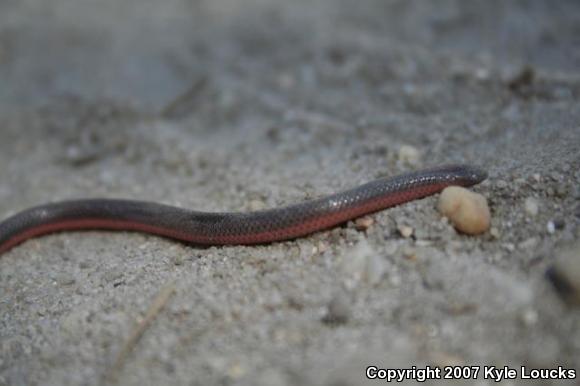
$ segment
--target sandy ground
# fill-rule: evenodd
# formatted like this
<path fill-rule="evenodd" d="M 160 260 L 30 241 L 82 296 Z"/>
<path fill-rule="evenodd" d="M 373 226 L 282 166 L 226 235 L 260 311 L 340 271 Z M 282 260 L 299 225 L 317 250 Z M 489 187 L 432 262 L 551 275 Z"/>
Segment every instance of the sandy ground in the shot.
<path fill-rule="evenodd" d="M 580 285 L 580 193 L 580 4 L 576 1 L 423 1 L 125 0 L 0 0 L 0 218 L 39 203 L 78 197 L 119 197 L 151 200 L 203 210 L 243 211 L 292 203 L 347 188 L 372 179 L 432 165 L 460 162 L 485 166 L 490 179 L 472 189 L 487 196 L 492 213 L 492 230 L 476 238 L 459 234 L 438 215 L 434 196 L 372 215 L 375 223 L 364 233 L 351 224 L 294 241 L 254 247 L 198 248 L 148 235 L 94 231 L 58 234 L 31 240 L 0 257 L 0 385 L 91 385 L 108 383 L 130 385 L 351 385 L 387 383 L 365 380 L 365 367 L 398 368 L 451 365 L 544 368 L 580 369 L 580 311 L 563 300 L 545 273 L 553 265 L 567 276 L 570 297 Z M 403 145 L 415 146 L 422 157 L 414 164 L 398 157 Z M 556 384 L 557 380 L 525 381 L 518 378 L 506 384 Z M 569 249 L 573 260 L 562 268 L 557 259 Z M 404 239 L 397 230 L 402 226 L 413 227 L 414 236 Z M 131 339 L 140 322 L 145 327 L 139 340 Z M 537 215 L 525 205 L 531 197 L 538 205 Z M 149 320 L 146 315 L 160 302 L 162 306 Z M 494 384 L 480 379 L 458 383 Z"/>

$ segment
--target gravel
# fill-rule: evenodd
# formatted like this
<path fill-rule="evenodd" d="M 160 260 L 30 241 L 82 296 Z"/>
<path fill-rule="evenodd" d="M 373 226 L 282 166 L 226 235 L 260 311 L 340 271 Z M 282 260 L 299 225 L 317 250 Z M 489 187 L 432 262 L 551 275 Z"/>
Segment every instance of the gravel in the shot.
<path fill-rule="evenodd" d="M 105 0 L 97 1 L 0 1 L 0 218 L 35 204 L 70 198 L 111 197 L 151 200 L 206 211 L 245 210 L 288 204 L 347 188 L 380 177 L 438 164 L 467 163 L 486 167 L 490 178 L 472 190 L 488 198 L 493 228 L 481 235 L 469 236 L 455 232 L 436 210 L 437 197 L 429 197 L 372 215 L 372 221 L 352 223 L 298 240 L 253 247 L 199 248 L 143 234 L 92 231 L 63 233 L 30 240 L 0 257 L 0 385 L 94 385 L 113 380 L 124 385 L 346 385 L 379 384 L 364 379 L 367 365 L 396 368 L 447 364 L 579 368 L 580 315 L 547 272 L 558 271 L 556 282 L 578 283 L 556 258 L 579 239 L 580 135 L 580 59 L 577 39 L 580 10 L 578 1 L 363 1 L 187 0 Z M 118 357 L 165 287 L 175 289 L 121 362 Z"/>

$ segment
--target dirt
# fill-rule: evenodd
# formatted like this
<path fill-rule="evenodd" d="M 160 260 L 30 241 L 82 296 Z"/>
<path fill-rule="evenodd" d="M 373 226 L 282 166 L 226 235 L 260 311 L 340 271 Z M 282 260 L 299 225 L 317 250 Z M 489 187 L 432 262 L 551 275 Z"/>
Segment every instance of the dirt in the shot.
<path fill-rule="evenodd" d="M 522 380 L 522 368 L 580 370 L 580 311 L 561 290 L 580 291 L 579 269 L 558 269 L 558 257 L 565 252 L 574 268 L 580 260 L 580 131 L 580 4 L 575 1 L 362 1 L 189 0 L 9 1 L 0 2 L 0 219 L 36 204 L 80 197 L 120 197 L 155 201 L 206 211 L 243 211 L 289 204 L 348 188 L 375 178 L 440 164 L 465 163 L 486 167 L 490 178 L 471 189 L 486 196 L 492 213 L 492 229 L 480 236 L 460 235 L 436 210 L 436 195 L 374 214 L 366 231 L 352 223 L 297 240 L 252 247 L 198 247 L 144 234 L 96 231 L 61 233 L 29 240 L 0 257 L 0 385 L 355 385 L 387 382 L 365 379 L 366 368 L 405 369 L 455 365 L 480 369 L 479 384 L 493 384 L 483 371 L 491 367 L 516 369 L 515 384 L 577 384 L 578 380 Z M 408 145 L 418 150 L 418 160 L 405 160 L 399 151 Z M 546 272 L 562 272 L 563 279 Z"/>

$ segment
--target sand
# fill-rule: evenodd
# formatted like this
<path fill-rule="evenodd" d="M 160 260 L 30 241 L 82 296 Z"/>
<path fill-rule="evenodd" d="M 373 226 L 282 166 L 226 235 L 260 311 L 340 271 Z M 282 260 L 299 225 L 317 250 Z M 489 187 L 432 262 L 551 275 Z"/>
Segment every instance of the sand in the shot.
<path fill-rule="evenodd" d="M 0 2 L 0 218 L 40 203 L 80 197 L 116 197 L 149 200 L 207 211 L 245 211 L 293 203 L 352 187 L 375 178 L 446 163 L 469 163 L 487 168 L 490 178 L 471 189 L 486 196 L 492 213 L 491 230 L 480 236 L 461 235 L 436 211 L 437 195 L 371 215 L 373 221 L 365 231 L 351 223 L 301 239 L 261 246 L 201 248 L 149 235 L 98 231 L 62 233 L 30 240 L 0 257 L 0 385 L 354 385 L 387 383 L 364 378 L 367 366 L 389 369 L 456 365 L 480 368 L 479 381 L 483 382 L 485 365 L 517 369 L 516 384 L 535 384 L 521 378 L 521 367 L 578 370 L 580 362 L 580 313 L 546 276 L 565 249 L 576 267 L 580 262 L 580 96 L 580 7 L 577 1 L 437 1 L 394 1 L 154 0 L 49 1 L 29 0 Z M 569 291 L 580 291 L 578 269 L 566 269 Z"/>

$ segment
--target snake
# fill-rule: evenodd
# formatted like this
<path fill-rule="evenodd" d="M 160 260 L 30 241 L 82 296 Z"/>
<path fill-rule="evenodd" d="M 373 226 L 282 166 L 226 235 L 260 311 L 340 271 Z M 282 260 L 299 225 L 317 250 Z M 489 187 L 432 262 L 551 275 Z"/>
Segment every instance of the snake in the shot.
<path fill-rule="evenodd" d="M 471 186 L 479 183 L 487 178 L 487 173 L 481 167 L 466 165 L 446 165 L 418 171 L 414 171 L 395 176 L 381 178 L 341 192 L 287 206 L 248 212 L 203 212 L 152 202 L 125 199 L 95 198 L 62 201 L 35 206 L 17 213 L 0 222 L 0 254 L 34 237 L 61 231 L 94 230 L 134 231 L 161 236 L 200 246 L 265 244 L 298 238 L 339 225 L 368 214 L 438 193 L 448 186 Z"/>

